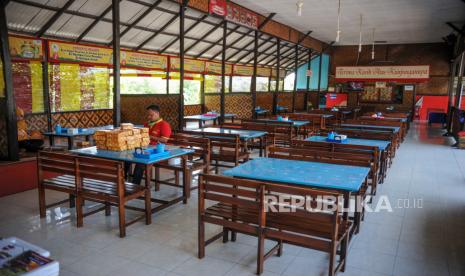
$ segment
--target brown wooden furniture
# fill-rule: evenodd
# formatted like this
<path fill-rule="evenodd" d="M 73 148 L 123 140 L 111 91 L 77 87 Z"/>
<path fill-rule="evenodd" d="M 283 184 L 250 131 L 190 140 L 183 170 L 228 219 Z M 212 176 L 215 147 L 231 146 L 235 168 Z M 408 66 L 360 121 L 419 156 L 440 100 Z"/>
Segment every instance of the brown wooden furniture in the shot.
<path fill-rule="evenodd" d="M 215 173 L 219 173 L 219 167 L 225 167 L 230 168 L 239 165 L 239 163 L 249 161 L 250 154 L 247 149 L 247 144 L 242 142 L 239 135 L 231 134 L 211 133 L 203 132 L 185 131 L 182 133 L 191 135 L 197 137 L 206 137 L 210 140 L 211 150 L 210 160 L 213 162 L 214 160 Z M 232 163 L 235 165 L 226 165 L 223 163 Z"/>
<path fill-rule="evenodd" d="M 271 135 L 273 135 L 273 143 L 276 144 L 285 145 L 289 146 L 296 135 L 296 132 L 294 132 L 294 127 L 292 122 L 274 122 L 259 120 L 242 120 L 241 125 L 246 129 L 252 130 L 256 130 L 261 129 L 259 130 L 265 131 Z"/>
<path fill-rule="evenodd" d="M 77 227 L 82 227 L 84 217 L 105 210 L 105 216 L 111 215 L 111 205 L 118 206 L 119 218 L 120 237 L 126 236 L 126 227 L 144 218 L 146 219 L 146 224 L 151 224 L 150 197 L 150 189 L 146 186 L 137 185 L 130 183 L 125 183 L 123 165 L 121 162 L 86 157 L 82 157 L 69 154 L 46 152 L 39 152 L 38 157 L 38 175 L 39 201 L 40 217 L 46 217 L 46 208 L 63 203 L 63 201 L 49 205 L 45 204 L 45 189 L 58 191 L 74 195 L 76 198 Z M 126 202 L 142 197 L 145 201 L 145 209 L 143 209 L 144 214 L 129 222 L 126 222 L 125 212 Z M 92 201 L 104 204 L 104 207 L 93 210 L 86 213 L 83 212 L 83 204 L 84 200 Z M 45 179 L 44 174 L 45 172 L 57 174 L 57 176 Z"/>
<path fill-rule="evenodd" d="M 159 191 L 160 184 L 163 184 L 175 187 L 183 188 L 189 199 L 190 195 L 190 191 L 198 187 L 192 187 L 192 181 L 194 172 L 199 171 L 206 173 L 209 171 L 211 150 L 210 140 L 206 138 L 195 137 L 185 133 L 180 132 L 172 136 L 168 143 L 177 146 L 191 149 L 195 151 L 189 158 L 184 167 L 181 161 L 179 164 L 173 164 L 168 161 L 155 164 L 155 189 Z M 160 168 L 174 172 L 174 183 L 171 179 L 161 180 L 160 178 Z M 183 184 L 180 184 L 180 176 L 182 176 Z"/>
<path fill-rule="evenodd" d="M 151 214 L 150 204 L 151 200 L 149 187 L 129 183 L 125 183 L 124 172 L 124 167 L 122 162 L 80 156 L 76 158 L 76 184 L 78 193 L 76 199 L 77 225 L 79 227 L 83 226 L 82 203 L 86 200 L 103 203 L 107 206 L 110 204 L 118 207 L 119 221 L 119 227 L 120 237 L 126 237 L 126 227 L 136 222 L 145 218 L 147 225 L 151 223 Z M 127 202 L 140 198 L 140 197 L 145 199 L 145 205 L 144 214 L 126 223 L 126 218 L 125 211 Z M 110 208 L 106 208 L 106 215 L 110 215 Z"/>
<path fill-rule="evenodd" d="M 202 259 L 205 255 L 205 246 L 222 237 L 225 243 L 228 239 L 228 231 L 237 232 L 257 237 L 258 250 L 257 255 L 257 275 L 263 272 L 264 261 L 275 253 L 281 257 L 283 242 L 329 253 L 329 268 L 328 275 L 334 275 L 339 271 L 344 271 L 350 232 L 353 224 L 341 215 L 338 193 L 294 186 L 260 182 L 214 175 L 201 175 L 199 185 L 199 205 L 198 256 Z M 205 223 L 223 226 L 223 231 L 209 239 L 205 239 Z M 333 207 L 330 211 L 317 208 L 317 201 L 323 198 L 332 200 Z M 265 239 L 277 241 L 277 245 L 265 254 L 264 243 Z M 302 202 L 303 197 L 306 204 L 298 207 L 294 202 Z M 206 207 L 206 200 L 213 204 Z M 285 201 L 278 200 L 281 196 Z M 336 255 L 340 256 L 338 261 Z"/>

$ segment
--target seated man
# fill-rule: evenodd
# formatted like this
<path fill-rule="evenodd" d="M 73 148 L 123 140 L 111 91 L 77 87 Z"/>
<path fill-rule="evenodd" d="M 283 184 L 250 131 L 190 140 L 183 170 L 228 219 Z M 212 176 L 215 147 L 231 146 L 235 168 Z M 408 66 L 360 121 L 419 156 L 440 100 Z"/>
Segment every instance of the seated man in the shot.
<path fill-rule="evenodd" d="M 162 119 L 160 116 L 160 107 L 157 105 L 151 105 L 146 108 L 146 115 L 147 121 L 143 126 L 149 128 L 150 144 L 154 146 L 160 143 L 167 143 L 170 137 L 172 132 L 170 124 Z M 136 165 L 134 170 L 133 177 L 133 183 L 140 184 L 144 174 L 145 170 L 145 166 L 141 165 Z M 129 171 L 130 164 L 126 164 L 127 171 Z"/>
<path fill-rule="evenodd" d="M 42 147 L 44 143 L 42 134 L 38 131 L 31 131 L 29 134 L 27 128 L 27 123 L 24 118 L 24 111 L 20 108 L 17 107 L 16 110 L 17 121 L 18 135 L 18 140 L 19 148 L 24 149 L 29 152 L 35 152 L 39 151 Z"/>

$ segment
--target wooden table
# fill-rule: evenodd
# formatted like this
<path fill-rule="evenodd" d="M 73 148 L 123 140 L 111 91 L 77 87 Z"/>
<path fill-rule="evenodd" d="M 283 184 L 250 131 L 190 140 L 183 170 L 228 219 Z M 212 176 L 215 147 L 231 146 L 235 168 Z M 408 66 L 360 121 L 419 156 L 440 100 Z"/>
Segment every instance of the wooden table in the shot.
<path fill-rule="evenodd" d="M 100 127 L 81 129 L 83 128 L 76 128 L 78 129 L 78 133 L 73 134 L 69 134 L 65 132 L 61 133 L 58 133 L 54 131 L 52 132 L 47 132 L 43 133 L 43 135 L 49 137 L 49 141 L 51 147 L 55 145 L 55 137 L 67 138 L 68 146 L 68 150 L 70 150 L 74 149 L 75 139 L 77 137 L 84 137 L 86 141 L 90 141 L 90 137 L 94 135 L 97 130 L 113 129 L 114 128 L 111 124 L 107 126 Z"/>
<path fill-rule="evenodd" d="M 255 139 L 259 139 L 260 147 L 260 156 L 263 156 L 263 147 L 266 143 L 265 139 L 266 139 L 267 132 L 261 131 L 251 130 L 235 129 L 208 127 L 209 128 L 204 128 L 193 130 L 191 132 L 197 132 L 202 134 L 207 137 L 211 134 L 212 137 L 216 134 L 226 134 L 239 135 L 240 139 L 244 141 L 246 148 L 248 142 Z M 266 156 L 266 149 L 265 154 Z"/>
<path fill-rule="evenodd" d="M 184 122 L 195 121 L 193 122 L 198 122 L 199 126 L 199 128 L 203 128 L 206 122 L 211 121 L 212 121 L 214 125 L 217 125 L 218 123 L 219 118 L 221 118 L 221 114 L 213 114 L 209 115 L 207 114 L 204 114 L 200 115 L 184 116 Z M 234 124 L 235 118 L 238 116 L 235 114 L 225 114 L 223 119 L 230 119 Z"/>
<path fill-rule="evenodd" d="M 227 176 L 277 183 L 299 186 L 303 186 L 324 189 L 340 191 L 344 196 L 344 205 L 345 209 L 344 216 L 348 217 L 348 209 L 351 195 L 358 192 L 367 179 L 371 168 L 366 167 L 362 167 L 312 162 L 283 159 L 269 158 L 257 158 L 223 172 L 223 174 Z"/>
<path fill-rule="evenodd" d="M 137 158 L 133 156 L 134 151 L 130 150 L 118 152 L 116 151 L 100 150 L 94 147 L 72 150 L 73 153 L 83 156 L 99 158 L 111 160 L 122 161 L 130 163 L 133 163 L 145 166 L 145 186 L 150 195 L 151 188 L 152 168 L 154 164 L 174 158 L 181 157 L 184 169 L 186 166 L 186 162 L 188 155 L 194 153 L 194 150 L 166 146 L 168 147 L 165 149 L 169 151 L 169 155 L 153 159 L 147 159 Z M 171 200 L 167 200 L 152 198 L 152 202 L 161 204 L 151 209 L 153 213 L 164 209 L 172 205 L 181 201 L 187 204 L 188 192 L 184 188 L 182 196 L 181 196 Z M 135 207 L 128 207 L 128 209 L 134 209 L 139 211 L 143 211 L 143 209 Z M 185 183 L 183 187 L 189 187 Z"/>

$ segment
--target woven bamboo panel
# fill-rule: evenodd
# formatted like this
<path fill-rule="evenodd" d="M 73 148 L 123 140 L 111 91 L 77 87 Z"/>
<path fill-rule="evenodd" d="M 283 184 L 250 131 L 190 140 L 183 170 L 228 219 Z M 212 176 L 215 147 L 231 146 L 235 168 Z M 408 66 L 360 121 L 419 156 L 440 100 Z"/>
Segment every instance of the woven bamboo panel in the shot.
<path fill-rule="evenodd" d="M 47 130 L 47 116 L 44 114 L 28 114 L 24 116 L 27 124 L 28 130 L 29 131 L 35 131 L 46 132 Z"/>
<path fill-rule="evenodd" d="M 160 96 L 154 95 L 146 96 L 121 96 L 121 114 L 122 122 L 128 122 L 136 124 L 142 124 L 146 122 L 146 107 L 152 104 L 160 105 L 161 110 L 161 115 L 163 119 L 170 123 L 170 124 L 173 129 L 178 128 L 179 100 L 179 95 Z"/>
<path fill-rule="evenodd" d="M 91 110 L 89 111 L 82 111 L 72 112 L 56 113 L 52 114 L 52 124 L 53 128 L 56 124 L 60 124 L 63 127 L 80 128 L 95 127 L 109 125 L 113 124 L 113 110 Z"/>
<path fill-rule="evenodd" d="M 187 116 L 193 115 L 197 115 L 202 113 L 202 105 L 188 105 L 184 106 L 184 115 Z"/>
<path fill-rule="evenodd" d="M 280 106 L 287 107 L 289 111 L 290 110 L 292 109 L 292 103 L 293 93 L 289 92 L 281 92 L 283 93 L 278 93 L 278 105 Z"/>
<path fill-rule="evenodd" d="M 206 111 L 215 111 L 219 112 L 221 108 L 220 97 L 220 95 L 205 95 L 205 103 Z"/>
<path fill-rule="evenodd" d="M 250 95 L 246 95 L 242 94 L 236 95 L 232 94 L 230 95 L 226 95 L 225 102 L 225 112 L 228 113 L 237 114 L 237 117 L 241 119 L 248 119 L 252 118 L 252 96 Z"/>
<path fill-rule="evenodd" d="M 261 93 L 257 93 L 256 101 L 256 105 L 262 107 L 260 108 L 266 109 L 271 111 L 273 107 L 273 93 L 267 92 L 259 92 Z"/>

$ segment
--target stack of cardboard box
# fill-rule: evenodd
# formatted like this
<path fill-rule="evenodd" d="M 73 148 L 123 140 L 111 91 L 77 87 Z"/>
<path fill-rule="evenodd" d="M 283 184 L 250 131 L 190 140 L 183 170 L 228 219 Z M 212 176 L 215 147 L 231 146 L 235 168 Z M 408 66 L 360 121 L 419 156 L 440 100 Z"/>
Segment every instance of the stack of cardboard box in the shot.
<path fill-rule="evenodd" d="M 148 130 L 148 128 L 135 129 L 132 124 L 122 124 L 120 129 L 110 130 L 100 130 L 95 132 L 94 137 L 95 142 L 98 149 L 115 151 L 119 151 L 132 150 L 138 147 L 146 147 L 149 145 L 150 141 Z"/>

